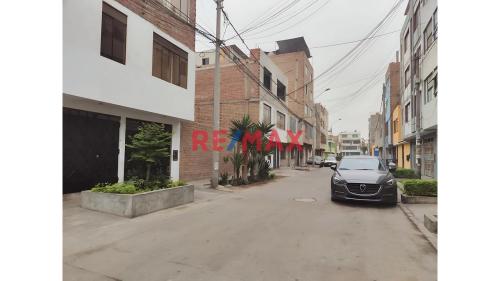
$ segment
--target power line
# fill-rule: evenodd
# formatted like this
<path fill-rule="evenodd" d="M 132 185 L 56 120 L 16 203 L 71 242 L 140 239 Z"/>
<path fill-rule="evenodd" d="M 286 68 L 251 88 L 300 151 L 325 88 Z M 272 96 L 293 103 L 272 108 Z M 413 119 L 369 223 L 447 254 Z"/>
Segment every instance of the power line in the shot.
<path fill-rule="evenodd" d="M 323 76 L 330 72 L 343 63 L 354 53 L 360 48 L 367 39 L 369 37 L 376 33 L 387 20 L 391 16 L 393 15 L 396 10 L 401 4 L 405 0 L 398 0 L 388 13 L 384 17 L 367 35 L 367 36 L 355 46 L 346 54 L 341 58 L 316 77 L 310 81 L 306 83 L 297 89 L 288 93 L 287 92 L 287 96 L 298 91 L 311 84 L 319 79 Z"/>
<path fill-rule="evenodd" d="M 309 47 L 310 49 L 319 48 L 333 47 L 336 46 L 349 44 L 359 42 L 367 39 L 371 39 L 380 37 L 402 31 L 399 29 L 393 31 L 377 35 L 369 37 L 365 39 L 361 39 L 352 41 L 342 42 L 333 44 L 317 46 Z"/>
<path fill-rule="evenodd" d="M 266 35 L 265 34 L 264 36 L 249 38 L 253 40 L 260 39 L 270 37 L 277 34 L 281 33 L 290 29 L 307 20 L 312 18 L 313 15 L 322 9 L 325 5 L 329 3 L 329 0 L 328 0 L 325 2 L 319 7 L 310 14 L 292 25 L 286 28 L 276 32 Z M 290 19 L 294 18 L 293 16 L 288 19 Z M 268 29 L 271 29 L 275 27 L 272 27 Z"/>
<path fill-rule="evenodd" d="M 318 2 L 320 0 L 314 0 L 310 2 L 309 2 L 306 7 L 303 8 L 296 13 L 288 17 L 288 18 L 281 22 L 276 24 L 273 24 L 273 26 L 267 28 L 262 30 L 260 30 L 252 35 L 253 36 L 275 28 L 293 19 L 298 15 L 305 12 L 306 10 Z M 328 3 L 329 0 L 326 0 L 325 4 Z M 262 38 L 267 37 L 269 36 L 265 36 L 263 37 L 259 37 Z M 252 33 L 251 31 L 250 34 Z M 254 38 L 257 39 L 259 38 Z"/>
<path fill-rule="evenodd" d="M 293 1 L 285 6 L 281 9 L 271 15 L 267 18 L 264 19 L 259 23 L 254 26 L 243 30 L 241 33 L 242 34 L 255 30 L 263 26 L 273 19 L 282 14 L 301 1 L 299 0 L 293 0 Z M 234 38 L 238 36 L 236 35 L 232 37 L 227 40 L 230 40 Z"/>

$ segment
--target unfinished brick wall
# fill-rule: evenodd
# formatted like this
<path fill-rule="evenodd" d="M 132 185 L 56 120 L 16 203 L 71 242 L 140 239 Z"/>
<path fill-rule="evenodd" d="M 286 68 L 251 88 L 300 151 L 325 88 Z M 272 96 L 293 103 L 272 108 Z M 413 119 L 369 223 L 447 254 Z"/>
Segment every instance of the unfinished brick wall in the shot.
<path fill-rule="evenodd" d="M 213 73 L 213 66 L 202 67 L 196 70 L 195 123 L 183 122 L 180 164 L 180 177 L 184 180 L 205 179 L 210 178 L 212 169 L 212 162 L 211 141 L 208 152 L 199 151 L 192 151 L 191 144 L 191 138 L 193 130 L 208 130 L 210 141 L 212 137 L 213 92 L 214 88 Z M 258 121 L 259 117 L 259 90 L 258 85 L 239 71 L 238 67 L 232 64 L 221 65 L 220 129 L 229 130 L 232 120 L 242 119 L 245 114 L 248 114 L 253 121 Z M 233 153 L 224 150 L 220 154 L 219 167 L 220 173 L 227 172 L 231 175 L 233 173 L 232 162 L 224 163 L 223 159 L 225 156 L 229 157 Z M 248 68 L 258 77 L 258 66 L 254 63 L 249 63 Z M 220 145 L 225 149 L 230 141 L 230 136 L 224 136 L 226 141 Z"/>
<path fill-rule="evenodd" d="M 195 49 L 195 33 L 194 31 L 187 22 L 177 16 L 167 8 L 163 6 L 159 0 L 115 0 L 135 13 L 159 28 L 161 30 L 187 46 L 194 51 Z M 190 0 L 189 18 L 192 20 L 191 25 L 194 25 L 196 18 L 196 0 Z"/>

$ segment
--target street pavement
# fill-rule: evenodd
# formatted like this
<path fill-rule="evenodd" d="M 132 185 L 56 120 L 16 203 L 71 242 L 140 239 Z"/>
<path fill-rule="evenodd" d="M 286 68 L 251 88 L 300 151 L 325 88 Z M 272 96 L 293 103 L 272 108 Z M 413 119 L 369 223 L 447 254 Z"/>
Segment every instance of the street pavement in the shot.
<path fill-rule="evenodd" d="M 369 204 L 334 203 L 330 201 L 329 181 L 332 171 L 326 167 L 309 171 L 292 171 L 285 177 L 277 179 L 269 183 L 229 192 L 196 189 L 198 199 L 194 203 L 131 219 L 81 209 L 77 203 L 78 198 L 66 199 L 64 203 L 64 258 L 64 280 L 134 280 L 239 281 L 261 280 L 278 281 L 313 281 L 332 280 L 375 281 L 392 280 L 396 281 L 437 280 L 437 253 L 398 207 L 380 206 Z"/>

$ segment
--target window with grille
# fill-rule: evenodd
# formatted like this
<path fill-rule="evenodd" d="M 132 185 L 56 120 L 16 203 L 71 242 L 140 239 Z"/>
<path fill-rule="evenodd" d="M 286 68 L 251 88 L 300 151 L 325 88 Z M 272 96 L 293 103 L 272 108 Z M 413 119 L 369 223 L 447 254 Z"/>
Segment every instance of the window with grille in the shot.
<path fill-rule="evenodd" d="M 127 21 L 127 16 L 103 1 L 102 14 L 101 39 L 101 47 L 100 52 L 101 56 L 105 57 L 120 63 L 125 64 L 126 58 L 126 43 Z"/>
<path fill-rule="evenodd" d="M 286 86 L 283 84 L 278 80 L 277 83 L 277 94 L 278 98 L 282 100 L 282 101 L 286 101 Z"/>
<path fill-rule="evenodd" d="M 263 83 L 266 89 L 271 90 L 271 86 L 272 76 L 271 72 L 266 68 L 264 66 L 264 72 Z"/>
<path fill-rule="evenodd" d="M 425 82 L 425 91 L 424 100 L 424 104 L 426 104 L 432 100 L 432 96 L 434 95 L 434 77 L 432 77 L 432 73 L 431 75 L 429 75 Z"/>
<path fill-rule="evenodd" d="M 187 89 L 188 54 L 184 51 L 167 40 L 155 33 L 154 32 L 153 53 L 153 76 L 154 76 L 168 82 Z"/>
<path fill-rule="evenodd" d="M 271 122 L 271 107 L 268 105 L 264 104 L 263 107 L 263 122 L 266 123 L 270 124 Z"/>
<path fill-rule="evenodd" d="M 428 50 L 434 40 L 433 31 L 432 18 L 431 18 L 428 23 L 425 29 L 424 30 L 425 48 L 425 50 Z"/>
<path fill-rule="evenodd" d="M 285 121 L 285 114 L 281 113 L 282 112 L 277 111 L 277 128 L 279 128 L 285 130 L 285 124 L 286 126 Z"/>
<path fill-rule="evenodd" d="M 290 116 L 289 127 L 290 130 L 294 133 L 296 133 L 297 128 L 296 125 L 296 119 L 292 116 Z"/>

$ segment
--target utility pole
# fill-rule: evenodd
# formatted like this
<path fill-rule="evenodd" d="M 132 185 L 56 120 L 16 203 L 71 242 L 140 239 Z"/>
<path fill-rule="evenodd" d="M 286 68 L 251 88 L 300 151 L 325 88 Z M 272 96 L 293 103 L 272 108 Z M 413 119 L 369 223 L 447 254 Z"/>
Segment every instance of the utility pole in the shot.
<path fill-rule="evenodd" d="M 221 18 L 222 4 L 223 0 L 216 0 L 217 5 L 216 28 L 215 57 L 214 80 L 214 88 L 213 111 L 213 131 L 218 131 L 220 128 L 220 48 L 221 44 L 220 35 L 220 24 Z M 219 151 L 214 149 L 212 153 L 213 155 L 213 167 L 211 183 L 211 187 L 215 189 L 218 185 L 219 175 Z"/>

